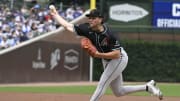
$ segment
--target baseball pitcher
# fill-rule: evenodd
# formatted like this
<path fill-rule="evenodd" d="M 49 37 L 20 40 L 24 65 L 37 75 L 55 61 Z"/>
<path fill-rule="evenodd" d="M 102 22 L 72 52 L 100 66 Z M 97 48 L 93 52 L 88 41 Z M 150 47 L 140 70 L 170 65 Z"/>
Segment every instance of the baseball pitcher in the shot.
<path fill-rule="evenodd" d="M 103 63 L 104 71 L 101 76 L 100 80 L 95 91 L 90 100 L 91 101 L 99 101 L 99 100 L 109 85 L 115 96 L 122 96 L 133 92 L 142 91 L 147 91 L 152 94 L 156 96 L 160 99 L 162 99 L 163 98 L 162 93 L 159 88 L 158 89 L 156 85 L 155 87 L 155 82 L 156 81 L 152 80 L 143 85 L 124 86 L 123 83 L 123 78 L 122 73 L 125 68 L 126 68 L 128 61 L 128 56 L 126 52 L 118 41 L 109 28 L 104 22 L 103 15 L 96 9 L 91 10 L 89 14 L 85 16 L 88 17 L 88 23 L 84 23 L 79 25 L 75 25 L 68 22 L 61 17 L 57 12 L 54 6 L 52 4 L 50 7 L 51 14 L 57 21 L 59 23 L 67 30 L 71 32 L 75 32 L 78 35 L 86 37 L 85 39 L 82 39 L 81 44 L 82 48 L 88 52 L 92 57 L 101 58 Z"/>

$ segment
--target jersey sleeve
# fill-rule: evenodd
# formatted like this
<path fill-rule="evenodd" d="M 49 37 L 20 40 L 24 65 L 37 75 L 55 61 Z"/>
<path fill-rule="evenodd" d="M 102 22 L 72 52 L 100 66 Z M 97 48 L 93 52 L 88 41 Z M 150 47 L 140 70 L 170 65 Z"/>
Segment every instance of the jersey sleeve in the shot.
<path fill-rule="evenodd" d="M 118 40 L 114 37 L 111 37 L 111 41 L 110 42 L 111 46 L 111 50 L 120 50 L 121 45 L 120 44 Z"/>
<path fill-rule="evenodd" d="M 86 36 L 87 33 L 88 35 L 88 25 L 86 24 L 82 24 L 78 25 L 74 25 L 74 32 L 78 35 L 82 36 Z"/>

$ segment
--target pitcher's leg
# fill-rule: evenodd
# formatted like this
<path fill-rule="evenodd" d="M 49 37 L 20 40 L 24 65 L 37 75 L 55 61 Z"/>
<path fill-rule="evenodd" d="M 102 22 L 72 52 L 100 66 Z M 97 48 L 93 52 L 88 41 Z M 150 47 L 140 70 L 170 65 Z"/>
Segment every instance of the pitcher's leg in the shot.
<path fill-rule="evenodd" d="M 102 76 L 98 84 L 96 89 L 91 98 L 90 101 L 99 101 L 100 97 L 103 95 L 110 83 L 110 79 L 109 81 L 108 78 L 102 75 Z M 105 78 L 106 78 L 106 79 L 105 80 Z"/>
<path fill-rule="evenodd" d="M 146 91 L 146 85 L 139 85 L 127 86 L 123 86 L 123 81 L 122 74 L 120 74 L 116 79 L 111 82 L 110 86 L 115 96 L 121 96 L 126 95 L 126 94 L 135 92 L 140 91 Z"/>
<path fill-rule="evenodd" d="M 119 64 L 121 64 L 122 60 L 120 59 L 116 59 L 118 60 L 113 60 L 107 64 L 105 69 L 101 77 L 97 87 L 93 95 L 92 96 L 90 101 L 98 101 L 100 97 L 104 94 L 105 91 L 112 81 L 113 80 L 119 75 L 119 72 L 121 72 L 119 68 Z"/>
<path fill-rule="evenodd" d="M 118 78 L 116 78 L 112 81 L 110 85 L 113 92 L 116 96 L 120 96 L 133 92 L 142 91 L 146 90 L 146 85 L 140 85 L 134 86 L 136 85 L 132 86 L 123 86 L 123 78 L 122 73 L 123 71 L 126 67 L 128 61 L 128 57 L 125 51 L 122 49 L 121 53 L 122 51 L 122 62 L 119 66 L 119 69 L 121 69 L 118 76 L 116 77 Z"/>

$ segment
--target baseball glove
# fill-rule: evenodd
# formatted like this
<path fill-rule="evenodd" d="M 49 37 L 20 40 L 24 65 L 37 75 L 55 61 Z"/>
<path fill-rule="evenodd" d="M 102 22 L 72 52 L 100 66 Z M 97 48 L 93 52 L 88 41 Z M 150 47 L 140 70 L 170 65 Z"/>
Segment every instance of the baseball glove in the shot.
<path fill-rule="evenodd" d="M 88 38 L 82 38 L 81 41 L 81 46 L 90 56 L 94 57 L 96 53 L 97 49 L 96 48 Z"/>

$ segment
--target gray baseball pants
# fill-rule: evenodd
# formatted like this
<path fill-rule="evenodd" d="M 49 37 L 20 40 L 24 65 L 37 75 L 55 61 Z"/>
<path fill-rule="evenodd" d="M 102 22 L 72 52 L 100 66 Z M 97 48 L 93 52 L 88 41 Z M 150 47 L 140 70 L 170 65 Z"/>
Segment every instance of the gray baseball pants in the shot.
<path fill-rule="evenodd" d="M 127 86 L 123 86 L 123 78 L 122 73 L 123 71 L 126 67 L 128 62 L 128 58 L 127 54 L 123 48 L 121 48 L 121 54 L 120 58 L 111 60 L 109 61 L 102 59 L 103 67 L 104 67 L 104 71 L 101 76 L 100 80 L 95 91 L 90 100 L 91 101 L 99 101 L 100 97 L 103 95 L 107 88 L 107 87 L 111 86 L 110 87 L 112 90 L 115 96 L 122 96 L 129 93 L 134 92 L 141 91 L 145 91 L 146 89 L 146 85 L 139 85 Z"/>

